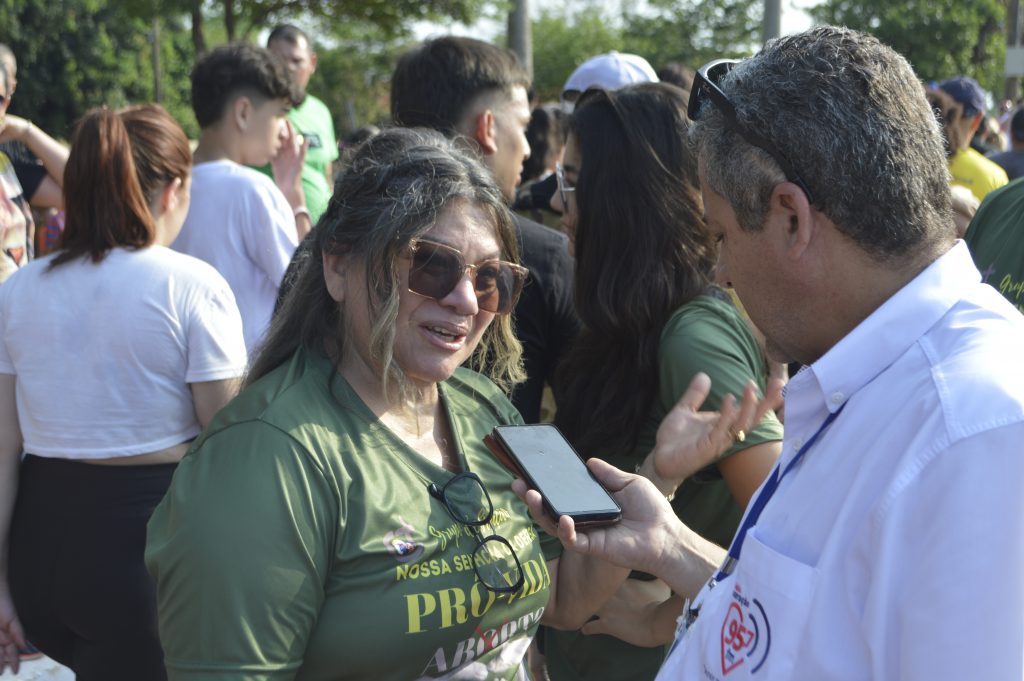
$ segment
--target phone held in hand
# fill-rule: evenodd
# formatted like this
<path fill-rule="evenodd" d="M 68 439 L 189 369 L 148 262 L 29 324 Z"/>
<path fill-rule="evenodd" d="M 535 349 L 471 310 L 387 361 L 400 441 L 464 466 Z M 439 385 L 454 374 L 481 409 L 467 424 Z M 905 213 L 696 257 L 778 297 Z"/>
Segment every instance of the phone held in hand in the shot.
<path fill-rule="evenodd" d="M 621 518 L 621 509 L 609 493 L 593 475 L 562 433 L 552 424 L 497 426 L 484 440 L 495 455 L 542 495 L 545 509 L 555 520 L 563 515 L 569 515 L 577 526 L 615 523 Z"/>

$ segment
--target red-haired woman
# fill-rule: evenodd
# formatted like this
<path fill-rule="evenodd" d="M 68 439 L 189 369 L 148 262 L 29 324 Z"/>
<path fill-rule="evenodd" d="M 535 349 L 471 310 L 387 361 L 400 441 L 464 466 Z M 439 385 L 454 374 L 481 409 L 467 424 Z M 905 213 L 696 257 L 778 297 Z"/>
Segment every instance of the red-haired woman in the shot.
<path fill-rule="evenodd" d="M 145 525 L 190 442 L 234 393 L 246 359 L 238 310 L 226 281 L 207 264 L 166 248 L 179 231 L 189 207 L 191 156 L 186 136 L 172 118 L 158 106 L 140 106 L 116 112 L 101 108 L 86 115 L 75 133 L 65 175 L 66 228 L 58 251 L 15 272 L 0 289 L 0 668 L 18 666 L 15 648 L 26 636 L 47 655 L 72 668 L 80 680 L 157 680 L 167 677 L 157 636 L 153 586 L 143 564 Z"/>

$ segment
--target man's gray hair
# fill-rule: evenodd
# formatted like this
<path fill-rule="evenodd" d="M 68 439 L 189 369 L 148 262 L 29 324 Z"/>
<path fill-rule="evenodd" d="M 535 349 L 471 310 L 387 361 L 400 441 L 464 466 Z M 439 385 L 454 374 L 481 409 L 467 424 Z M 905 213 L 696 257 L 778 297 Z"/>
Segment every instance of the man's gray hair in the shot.
<path fill-rule="evenodd" d="M 718 85 L 733 103 L 741 124 L 773 141 L 807 184 L 816 206 L 867 253 L 882 261 L 898 260 L 950 235 L 953 226 L 947 164 L 940 129 L 920 83 L 906 59 L 870 35 L 843 28 L 825 26 L 769 42 L 760 54 L 737 65 Z M 764 151 L 751 145 L 727 126 L 724 116 L 710 103 L 706 103 L 693 132 L 708 185 L 729 201 L 742 228 L 754 232 L 763 226 L 774 186 L 787 180 L 779 165 Z"/>

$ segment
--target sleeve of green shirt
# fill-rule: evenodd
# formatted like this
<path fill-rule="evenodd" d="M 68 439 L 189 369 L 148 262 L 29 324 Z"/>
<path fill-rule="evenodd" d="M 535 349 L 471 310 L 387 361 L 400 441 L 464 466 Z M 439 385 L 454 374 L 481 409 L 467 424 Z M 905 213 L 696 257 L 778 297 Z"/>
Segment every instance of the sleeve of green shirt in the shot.
<path fill-rule="evenodd" d="M 669 410 L 683 394 L 696 373 L 705 372 L 711 379 L 711 390 L 701 410 L 717 410 L 727 393 L 740 398 L 747 382 L 753 378 L 761 395 L 765 389 L 765 371 L 763 357 L 754 339 L 740 316 L 729 303 L 703 296 L 686 306 L 669 321 L 663 333 L 660 354 L 660 382 L 659 398 L 665 411 Z M 722 456 L 728 456 L 754 445 L 782 439 L 782 425 L 772 412 L 747 435 L 743 443 L 736 443 Z"/>
<path fill-rule="evenodd" d="M 307 452 L 284 432 L 257 420 L 234 425 L 206 437 L 199 449 L 182 460 L 169 491 L 149 522 L 146 563 L 157 584 L 160 635 L 170 679 L 198 680 L 231 678 L 246 681 L 292 679 L 301 665 L 308 638 L 317 619 L 324 596 L 323 586 L 341 523 L 337 490 Z"/>

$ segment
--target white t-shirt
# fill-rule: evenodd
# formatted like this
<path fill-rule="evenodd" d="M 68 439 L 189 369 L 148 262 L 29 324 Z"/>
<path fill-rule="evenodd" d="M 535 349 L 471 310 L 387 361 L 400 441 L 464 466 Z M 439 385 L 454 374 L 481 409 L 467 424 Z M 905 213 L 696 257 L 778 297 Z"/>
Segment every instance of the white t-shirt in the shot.
<path fill-rule="evenodd" d="M 242 375 L 246 361 L 239 314 L 230 290 L 223 278 L 206 263 L 159 246 L 138 250 L 113 249 L 99 265 L 84 257 L 47 270 L 53 255 L 32 262 L 15 273 L 0 288 L 0 373 L 15 374 L 18 416 L 26 452 L 43 457 L 89 459 L 127 456 L 156 451 L 193 439 L 200 431 L 188 383 L 230 379 Z"/>
<path fill-rule="evenodd" d="M 230 285 L 241 313 L 246 348 L 251 353 L 267 330 L 282 279 L 297 245 L 297 236 L 294 214 L 285 197 L 271 179 L 256 171 L 228 160 L 219 160 L 197 165 L 193 168 L 191 206 L 180 234 L 171 246 L 175 250 L 204 260 L 220 272 Z"/>
<path fill-rule="evenodd" d="M 698 596 L 700 617 L 669 655 L 658 677 L 659 681 L 790 681 L 921 681 L 1024 678 L 1024 357 L 1024 317 L 997 292 L 983 283 L 961 241 L 862 322 L 815 363 L 795 376 L 787 387 L 785 439 L 778 466 L 785 468 L 831 413 L 843 410 L 781 482 L 746 538 L 734 574 Z"/>

